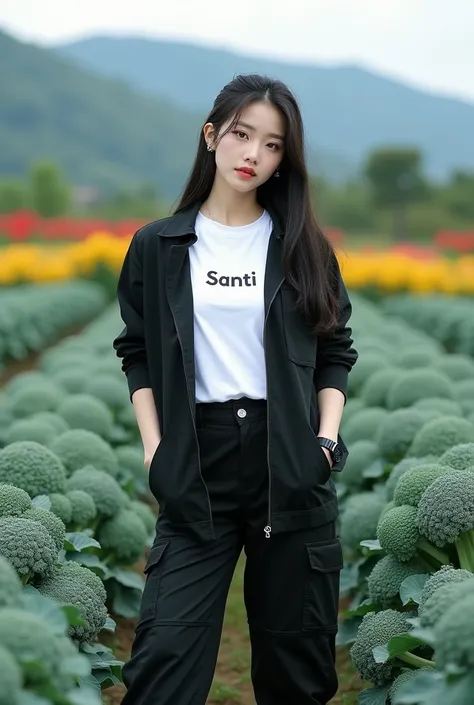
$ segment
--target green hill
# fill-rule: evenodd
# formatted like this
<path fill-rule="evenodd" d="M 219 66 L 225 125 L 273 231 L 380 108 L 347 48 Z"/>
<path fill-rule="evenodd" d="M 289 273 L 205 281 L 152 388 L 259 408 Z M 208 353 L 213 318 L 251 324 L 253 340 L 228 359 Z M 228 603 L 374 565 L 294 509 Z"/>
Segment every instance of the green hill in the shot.
<path fill-rule="evenodd" d="M 0 106 L 0 176 L 24 174 L 33 160 L 44 159 L 56 161 L 75 184 L 100 186 L 104 191 L 147 183 L 156 185 L 163 197 L 175 199 L 182 188 L 194 155 L 199 127 L 206 112 L 202 105 L 193 110 L 176 105 L 170 100 L 144 94 L 121 79 L 101 76 L 45 49 L 18 41 L 0 30 L 0 84 L 2 88 Z M 347 164 L 327 154 L 326 161 L 330 174 L 347 175 Z M 312 167 L 321 171 L 325 161 L 320 154 L 309 156 Z"/>
<path fill-rule="evenodd" d="M 387 143 L 419 146 L 426 154 L 426 166 L 432 176 L 443 177 L 454 167 L 474 168 L 474 142 L 472 135 L 474 120 L 474 105 L 421 91 L 354 66 L 326 67 L 308 64 L 297 64 L 240 55 L 231 52 L 184 43 L 136 38 L 96 37 L 57 47 L 56 51 L 104 75 L 121 77 L 136 88 L 171 100 L 187 109 L 207 109 L 215 94 L 236 72 L 260 72 L 281 78 L 294 90 L 301 102 L 310 144 L 317 145 L 321 155 L 320 167 L 324 171 L 331 162 L 331 156 L 338 154 L 349 164 L 359 163 L 369 149 Z"/>

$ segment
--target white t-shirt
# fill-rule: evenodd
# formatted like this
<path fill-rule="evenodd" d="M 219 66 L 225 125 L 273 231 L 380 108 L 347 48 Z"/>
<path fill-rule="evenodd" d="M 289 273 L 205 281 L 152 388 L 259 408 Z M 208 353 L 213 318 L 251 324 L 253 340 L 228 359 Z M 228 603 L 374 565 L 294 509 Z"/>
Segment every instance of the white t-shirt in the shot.
<path fill-rule="evenodd" d="M 266 380 L 263 341 L 264 309 L 264 282 L 268 244 L 273 225 L 269 212 L 265 211 L 259 219 L 247 225 L 235 227 L 223 225 L 199 213 L 196 220 L 195 228 L 198 240 L 189 250 L 194 306 L 194 332 L 196 387 L 196 402 L 222 402 L 244 396 L 255 399 L 266 399 Z"/>

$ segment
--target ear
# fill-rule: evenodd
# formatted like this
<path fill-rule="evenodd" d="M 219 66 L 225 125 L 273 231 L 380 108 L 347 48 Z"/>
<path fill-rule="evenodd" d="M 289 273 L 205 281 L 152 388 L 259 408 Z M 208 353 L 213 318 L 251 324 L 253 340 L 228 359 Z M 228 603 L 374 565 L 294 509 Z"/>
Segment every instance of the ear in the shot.
<path fill-rule="evenodd" d="M 215 132 L 214 127 L 212 123 L 206 123 L 203 128 L 203 132 L 206 143 L 213 147 L 214 147 L 215 137 Z"/>

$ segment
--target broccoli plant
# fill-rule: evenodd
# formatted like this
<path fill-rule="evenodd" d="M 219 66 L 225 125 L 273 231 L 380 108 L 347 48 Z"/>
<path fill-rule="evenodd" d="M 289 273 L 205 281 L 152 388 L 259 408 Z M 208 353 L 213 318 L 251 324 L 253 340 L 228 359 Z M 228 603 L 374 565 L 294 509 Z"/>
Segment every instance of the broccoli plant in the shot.
<path fill-rule="evenodd" d="M 441 475 L 424 491 L 416 511 L 416 525 L 421 535 L 433 544 L 441 548 L 449 544 L 454 544 L 459 558 L 460 567 L 474 573 L 474 472 L 453 470 Z"/>

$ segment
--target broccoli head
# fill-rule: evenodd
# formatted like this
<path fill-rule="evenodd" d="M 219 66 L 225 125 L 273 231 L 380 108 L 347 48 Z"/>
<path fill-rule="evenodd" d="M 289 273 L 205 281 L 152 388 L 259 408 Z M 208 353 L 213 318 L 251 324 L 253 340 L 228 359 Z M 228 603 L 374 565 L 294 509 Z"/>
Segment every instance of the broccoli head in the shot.
<path fill-rule="evenodd" d="M 439 462 L 441 464 L 449 466 L 457 470 L 465 470 L 474 467 L 474 443 L 462 443 L 454 446 L 446 451 L 441 457 Z"/>
<path fill-rule="evenodd" d="M 375 536 L 380 515 L 385 505 L 384 499 L 374 492 L 364 492 L 350 496 L 346 501 L 341 515 L 340 528 L 341 543 L 345 551 L 349 553 L 354 553 L 358 551 L 362 540 L 371 539 Z"/>
<path fill-rule="evenodd" d="M 107 619 L 107 611 L 103 598 L 103 592 L 92 585 L 90 580 L 78 575 L 75 570 L 68 568 L 64 571 L 61 567 L 50 577 L 41 582 L 38 587 L 40 592 L 61 604 L 71 604 L 76 606 L 80 612 L 85 624 L 80 626 L 70 626 L 69 631 L 70 637 L 80 642 L 88 642 L 94 640 L 104 626 Z"/>
<path fill-rule="evenodd" d="M 21 669 L 18 663 L 12 654 L 4 646 L 0 645 L 0 705 L 17 705 L 20 701 L 21 693 L 23 682 L 23 677 Z"/>
<path fill-rule="evenodd" d="M 377 529 L 377 536 L 381 546 L 387 553 L 395 556 L 399 561 L 404 562 L 411 560 L 418 554 L 425 559 L 424 552 L 439 564 L 449 564 L 449 558 L 420 535 L 416 522 L 417 514 L 416 508 L 406 505 L 394 507 L 385 513 L 379 522 Z"/>
<path fill-rule="evenodd" d="M 356 639 L 350 650 L 351 659 L 362 680 L 370 681 L 377 685 L 382 685 L 391 680 L 400 670 L 397 663 L 392 660 L 385 663 L 376 663 L 372 652 L 375 647 L 386 645 L 392 637 L 408 632 L 412 628 L 406 620 L 407 615 L 392 609 L 388 609 L 378 612 L 369 612 L 363 618 L 358 628 Z M 419 658 L 409 653 L 406 657 L 406 661 L 415 665 Z M 401 655 L 401 660 L 405 660 L 405 656 Z"/>
<path fill-rule="evenodd" d="M 70 499 L 64 494 L 56 493 L 52 493 L 49 497 L 51 504 L 51 512 L 57 516 L 66 526 L 71 522 L 72 512 L 72 508 Z"/>
<path fill-rule="evenodd" d="M 399 591 L 402 583 L 408 576 L 424 573 L 426 569 L 415 561 L 411 562 L 400 562 L 392 555 L 388 554 L 382 558 L 376 563 L 368 577 L 368 591 L 371 602 L 386 607 L 392 606 L 394 602 L 399 602 Z"/>
<path fill-rule="evenodd" d="M 25 680 L 25 686 L 39 686 L 51 682 L 59 688 L 64 684 L 60 675 L 60 666 L 62 659 L 62 644 L 45 621 L 35 614 L 20 609 L 2 608 L 0 612 L 0 644 L 20 663 L 24 663 L 23 670 L 23 676 Z M 28 662 L 35 662 L 35 668 L 28 668 Z"/>
<path fill-rule="evenodd" d="M 95 375 L 86 382 L 84 389 L 84 393 L 90 394 L 103 401 L 111 410 L 116 411 L 121 409 L 130 403 L 129 395 L 127 386 L 122 379 L 117 378 L 115 375 L 108 375 L 102 374 L 100 375 Z"/>
<path fill-rule="evenodd" d="M 6 430 L 4 436 L 4 441 L 5 445 L 21 441 L 34 441 L 43 445 L 48 445 L 53 439 L 55 434 L 50 424 L 39 419 L 27 418 L 20 419 L 11 424 Z"/>
<path fill-rule="evenodd" d="M 89 374 L 85 366 L 77 368 L 78 367 L 68 367 L 60 369 L 53 373 L 53 378 L 56 383 L 69 394 L 77 394 L 82 392 L 88 380 Z"/>
<path fill-rule="evenodd" d="M 433 366 L 434 368 L 439 370 L 451 379 L 455 381 L 462 381 L 470 378 L 474 378 L 474 363 L 472 359 L 466 355 L 458 353 L 441 356 L 434 361 Z"/>
<path fill-rule="evenodd" d="M 428 422 L 419 430 L 415 436 L 408 452 L 410 456 L 415 456 L 419 457 L 430 453 L 440 456 L 455 445 L 474 442 L 474 425 L 465 419 L 454 416 L 443 416 L 445 417 L 436 418 Z"/>
<path fill-rule="evenodd" d="M 0 482 L 14 485 L 26 491 L 32 497 L 42 494 L 50 494 L 56 492 L 62 493 L 65 489 L 66 476 L 64 468 L 60 460 L 51 450 L 40 444 L 33 441 L 22 441 L 13 443 L 0 450 Z"/>
<path fill-rule="evenodd" d="M 441 587 L 445 585 L 462 582 L 465 580 L 474 578 L 473 573 L 464 569 L 457 569 L 452 565 L 443 565 L 440 569 L 433 574 L 425 583 L 421 594 L 420 605 L 423 605 L 432 594 Z"/>
<path fill-rule="evenodd" d="M 380 450 L 382 456 L 391 462 L 398 462 L 404 457 L 414 438 L 417 432 L 425 423 L 425 419 L 423 413 L 412 408 L 402 408 L 391 412 L 383 420 L 379 427 L 377 437 Z"/>
<path fill-rule="evenodd" d="M 67 492 L 65 496 L 70 500 L 72 510 L 70 523 L 72 527 L 84 528 L 90 524 L 96 517 L 97 511 L 94 501 L 88 493 L 82 490 L 72 490 Z"/>
<path fill-rule="evenodd" d="M 60 458 L 66 469 L 69 475 L 86 466 L 90 465 L 114 477 L 118 474 L 118 463 L 112 448 L 107 442 L 94 432 L 82 429 L 72 429 L 62 434 L 55 439 L 49 448 Z"/>
<path fill-rule="evenodd" d="M 474 572 L 474 472 L 452 470 L 446 472 L 434 481 L 424 492 L 419 502 L 416 519 L 418 528 L 421 534 L 434 544 L 441 547 L 448 543 L 455 543 L 461 567 Z"/>
<path fill-rule="evenodd" d="M 57 387 L 53 384 L 45 382 L 41 382 L 22 387 L 11 395 L 9 402 L 10 409 L 16 418 L 24 418 L 30 416 L 39 411 L 54 411 L 61 402 L 65 394 Z"/>
<path fill-rule="evenodd" d="M 111 434 L 113 426 L 113 418 L 111 412 L 105 403 L 93 396 L 85 394 L 73 394 L 66 398 L 60 405 L 57 410 L 58 414 L 64 418 L 71 429 L 82 429 L 91 431 L 105 438 L 109 438 Z"/>
<path fill-rule="evenodd" d="M 46 576 L 52 573 L 58 557 L 58 551 L 53 539 L 47 529 L 41 523 L 23 517 L 5 517 L 0 519 L 0 555 L 7 559 L 16 570 L 25 584 L 35 575 Z"/>
<path fill-rule="evenodd" d="M 375 371 L 366 381 L 360 391 L 360 398 L 367 407 L 386 407 L 386 400 L 389 387 L 390 387 L 400 374 L 400 369 L 392 367 L 388 367 Z"/>
<path fill-rule="evenodd" d="M 434 670 L 431 668 L 417 668 L 415 669 L 403 669 L 401 673 L 396 677 L 391 686 L 389 690 L 389 694 L 390 702 L 394 704 L 396 695 L 402 686 L 408 683 L 421 671 L 426 671 L 431 672 Z"/>
<path fill-rule="evenodd" d="M 132 476 L 135 482 L 135 486 L 137 490 L 147 490 L 149 480 L 148 471 L 144 464 L 143 450 L 130 446 L 124 445 L 115 449 L 115 453 L 119 467 L 119 473 L 121 478 Z M 347 463 L 345 467 L 345 473 L 347 470 Z"/>
<path fill-rule="evenodd" d="M 460 405 L 458 402 L 451 399 L 441 398 L 424 398 L 417 401 L 412 408 L 422 411 L 430 411 L 434 410 L 439 412 L 445 416 L 462 416 L 462 410 Z"/>
<path fill-rule="evenodd" d="M 410 407 L 421 399 L 436 397 L 451 399 L 453 398 L 452 381 L 445 375 L 435 370 L 429 369 L 415 369 L 404 372 L 399 376 L 389 388 L 387 398 L 387 404 L 388 408 L 393 410 L 404 407 Z M 425 450 L 422 455 L 426 454 Z"/>
<path fill-rule="evenodd" d="M 0 517 L 15 516 L 19 516 L 33 505 L 29 494 L 21 489 L 12 485 L 6 484 L 0 484 Z"/>
<path fill-rule="evenodd" d="M 0 554 L 0 607 L 17 607 L 20 603 L 21 583 L 17 573 L 11 563 L 2 556 Z"/>
<path fill-rule="evenodd" d="M 446 472 L 448 469 L 440 464 L 428 464 L 409 469 L 399 480 L 396 486 L 394 494 L 394 502 L 396 506 L 409 505 L 413 507 L 417 507 L 424 492 L 432 483 L 436 479 Z"/>
<path fill-rule="evenodd" d="M 89 587 L 97 593 L 103 603 L 105 604 L 107 597 L 106 589 L 100 577 L 87 567 L 81 565 L 74 561 L 68 561 L 62 565 L 60 569 L 62 575 L 68 575 L 75 576 L 79 582 L 80 581 Z"/>
<path fill-rule="evenodd" d="M 103 517 L 112 517 L 128 504 L 128 497 L 114 478 L 108 474 L 91 466 L 85 466 L 73 474 L 67 481 L 67 487 L 68 491 L 75 490 L 81 490 L 89 494 L 92 498 L 96 507 L 98 514 Z"/>
<path fill-rule="evenodd" d="M 390 363 L 387 361 L 385 356 L 378 352 L 369 352 L 364 353 L 359 360 L 360 364 L 357 365 L 357 372 L 354 366 L 354 375 L 351 375 L 349 384 L 352 393 L 358 393 L 366 383 L 369 378 L 376 372 L 382 369 L 386 369 L 390 368 Z"/>
<path fill-rule="evenodd" d="M 373 440 L 374 436 L 377 432 L 388 412 L 382 407 L 362 408 L 358 413 L 350 417 L 345 424 L 344 431 L 346 442 L 350 444 L 354 443 L 359 440 Z"/>
<path fill-rule="evenodd" d="M 128 509 L 122 509 L 118 514 L 104 522 L 99 529 L 97 537 L 103 551 L 113 556 L 116 563 L 124 565 L 128 565 L 133 563 L 139 559 L 143 554 L 147 544 L 148 534 L 141 519 L 134 510 Z"/>
<path fill-rule="evenodd" d="M 343 480 L 344 484 L 352 491 L 361 488 L 366 480 L 363 476 L 363 471 L 367 469 L 379 456 L 378 447 L 373 441 L 365 439 L 360 439 L 351 444 L 351 450 L 344 467 Z M 142 468 L 144 466 L 142 459 Z"/>
<path fill-rule="evenodd" d="M 393 467 L 389 477 L 388 478 L 385 485 L 387 501 L 393 500 L 395 488 L 400 477 L 412 467 L 420 466 L 426 464 L 430 464 L 436 462 L 436 456 L 428 456 L 424 458 L 407 457 L 401 460 Z"/>
<path fill-rule="evenodd" d="M 148 536 L 154 531 L 156 526 L 157 516 L 153 511 L 151 507 L 147 504 L 138 500 L 133 500 L 130 504 L 130 510 L 133 510 L 138 517 L 140 518 L 144 525 Z"/>
<path fill-rule="evenodd" d="M 66 529 L 62 520 L 51 511 L 44 509 L 34 507 L 24 512 L 23 517 L 42 524 L 48 532 L 55 543 L 58 553 L 63 548 L 65 539 Z"/>
<path fill-rule="evenodd" d="M 474 669 L 474 594 L 472 590 L 456 602 L 452 603 L 436 624 L 434 630 L 436 664 L 442 668 L 446 668 L 449 664 L 461 668 Z"/>
<path fill-rule="evenodd" d="M 426 627 L 433 627 L 446 612 L 452 604 L 456 603 L 465 596 L 474 594 L 474 590 L 473 585 L 470 580 L 466 580 L 459 582 L 453 582 L 440 586 L 419 608 L 419 614 L 421 626 Z"/>
<path fill-rule="evenodd" d="M 30 417 L 33 420 L 40 420 L 47 423 L 51 426 L 53 430 L 55 435 L 63 433 L 69 429 L 69 427 L 65 420 L 55 412 L 43 411 L 37 413 Z"/>

